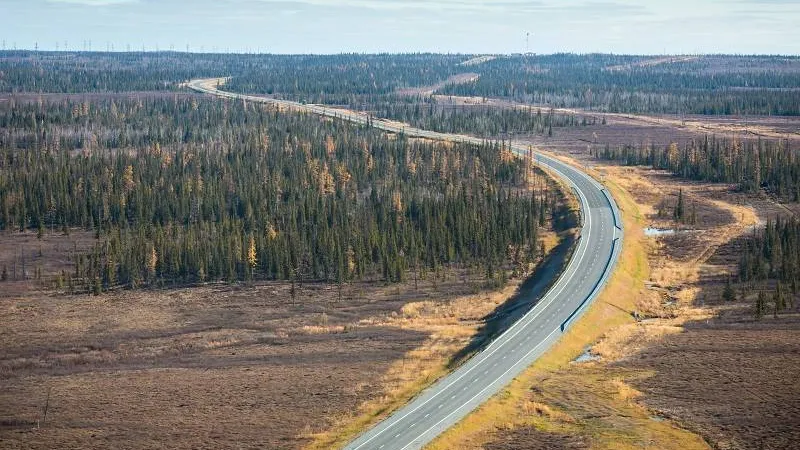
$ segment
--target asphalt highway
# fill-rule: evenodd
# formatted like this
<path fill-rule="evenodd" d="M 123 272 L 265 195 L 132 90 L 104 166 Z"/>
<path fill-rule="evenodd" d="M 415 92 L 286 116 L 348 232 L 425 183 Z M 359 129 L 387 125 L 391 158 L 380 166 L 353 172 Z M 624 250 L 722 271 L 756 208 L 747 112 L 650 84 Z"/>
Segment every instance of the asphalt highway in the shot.
<path fill-rule="evenodd" d="M 575 190 L 581 206 L 582 228 L 578 244 L 564 272 L 535 306 L 508 329 L 457 369 L 431 386 L 406 405 L 347 445 L 347 450 L 398 450 L 419 449 L 466 416 L 471 411 L 499 391 L 554 344 L 601 290 L 614 268 L 621 248 L 622 226 L 619 211 L 613 199 L 603 186 L 587 174 L 559 160 L 535 151 L 536 162 L 561 178 Z M 480 144 L 486 140 L 463 135 L 440 133 L 409 127 L 395 122 L 373 119 L 359 113 L 318 105 L 312 105 L 221 91 L 216 88 L 226 79 L 193 80 L 187 85 L 194 90 L 222 97 L 274 104 L 293 110 L 310 112 L 362 124 L 370 122 L 373 127 L 416 137 Z M 527 155 L 528 147 L 516 145 L 511 148 L 521 156 Z"/>

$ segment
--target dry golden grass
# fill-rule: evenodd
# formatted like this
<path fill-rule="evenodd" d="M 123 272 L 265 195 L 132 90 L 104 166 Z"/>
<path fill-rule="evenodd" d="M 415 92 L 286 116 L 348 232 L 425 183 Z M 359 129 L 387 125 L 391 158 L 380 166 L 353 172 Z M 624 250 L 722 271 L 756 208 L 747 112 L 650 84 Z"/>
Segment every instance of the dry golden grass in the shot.
<path fill-rule="evenodd" d="M 345 414 L 335 420 L 333 426 L 325 431 L 308 435 L 312 440 L 306 449 L 325 449 L 341 447 L 360 432 L 381 420 L 391 412 L 405 404 L 417 393 L 448 372 L 448 364 L 453 355 L 465 347 L 477 332 L 483 318 L 513 295 L 519 284 L 518 280 L 499 291 L 459 297 L 449 302 L 423 301 L 407 303 L 397 315 L 386 317 L 379 324 L 372 320 L 367 324 L 389 326 L 426 333 L 430 336 L 423 345 L 407 353 L 401 360 L 394 363 L 382 377 L 380 384 L 384 387 L 382 395 L 365 402 L 352 414 Z"/>
<path fill-rule="evenodd" d="M 731 220 L 704 224 L 706 232 L 683 248 L 664 248 L 662 242 L 644 238 L 642 231 L 647 217 L 654 218 L 657 203 L 678 190 L 677 183 L 655 184 L 638 169 L 614 167 L 588 171 L 605 180 L 620 205 L 626 225 L 626 236 L 620 265 L 606 289 L 585 315 L 556 346 L 505 390 L 432 444 L 431 449 L 476 448 L 491 447 L 493 441 L 503 442 L 505 448 L 518 448 L 510 438 L 518 430 L 535 430 L 547 438 L 563 435 L 578 436 L 592 448 L 709 448 L 703 438 L 684 429 L 688 424 L 662 417 L 643 406 L 644 396 L 630 384 L 651 377 L 654 373 L 616 367 L 610 364 L 647 349 L 656 348 L 669 336 L 679 336 L 686 321 L 710 320 L 715 310 L 697 304 L 698 295 L 706 295 L 700 277 L 725 274 L 730 268 L 708 265 L 708 260 L 722 246 L 746 232 L 759 219 L 752 207 L 714 198 L 714 191 L 703 185 L 683 186 L 685 195 L 711 209 L 711 214 L 718 217 L 730 216 Z M 592 343 L 592 354 L 601 357 L 601 361 L 573 365 L 567 364 Z M 633 311 L 650 319 L 635 321 L 632 316 Z M 518 434 L 522 446 L 524 434 Z M 635 199 L 628 192 L 636 193 Z"/>
<path fill-rule="evenodd" d="M 650 290 L 662 296 L 662 310 L 668 314 L 656 314 L 654 319 L 643 321 L 637 335 L 612 341 L 610 337 L 597 344 L 593 350 L 600 353 L 607 346 L 618 351 L 608 357 L 619 361 L 611 366 L 620 371 L 624 381 L 643 393 L 637 401 L 701 435 L 713 448 L 792 448 L 800 437 L 800 432 L 790 424 L 798 422 L 798 386 L 788 381 L 797 368 L 799 322 L 796 311 L 784 313 L 780 318 L 754 322 L 750 312 L 752 298 L 740 298 L 738 302 L 728 303 L 721 299 L 723 280 L 737 269 L 739 242 L 759 221 L 759 217 L 770 217 L 781 208 L 764 199 L 731 192 L 727 186 L 687 183 L 643 169 L 636 169 L 629 172 L 651 184 L 648 191 L 673 196 L 680 187 L 691 201 L 696 201 L 702 216 L 698 227 L 702 232 L 685 236 L 676 235 L 655 239 L 650 252 L 652 267 Z M 654 204 L 653 199 L 637 192 L 637 203 Z"/>
<path fill-rule="evenodd" d="M 485 280 L 454 269 L 445 273 L 445 278 L 420 280 L 418 290 L 410 283 L 395 286 L 367 282 L 345 286 L 343 299 L 338 299 L 336 288 L 313 282 L 298 288 L 297 300 L 291 300 L 289 283 L 265 283 L 246 288 L 220 285 L 153 291 L 121 291 L 98 296 L 45 295 L 35 291 L 0 301 L 0 335 L 5 353 L 0 360 L 0 376 L 6 388 L 0 392 L 0 441 L 12 448 L 114 448 L 124 442 L 128 448 L 151 448 L 167 441 L 172 448 L 233 447 L 242 444 L 272 448 L 297 448 L 307 444 L 314 434 L 352 419 L 360 404 L 383 405 L 413 395 L 421 385 L 438 376 L 448 360 L 474 336 L 482 316 L 502 302 L 513 291 L 513 285 L 502 292 L 472 294 Z M 49 390 L 52 394 L 47 426 L 32 432 Z"/>
<path fill-rule="evenodd" d="M 424 333 L 430 336 L 423 345 L 410 351 L 399 361 L 395 362 L 381 378 L 380 384 L 383 388 L 381 395 L 366 401 L 351 413 L 342 414 L 334 419 L 333 426 L 323 432 L 311 432 L 303 436 L 311 441 L 305 448 L 309 450 L 338 448 L 344 445 L 364 430 L 372 426 L 405 404 L 426 387 L 448 373 L 453 357 L 468 346 L 479 332 L 486 316 L 511 298 L 516 292 L 523 279 L 514 279 L 501 290 L 457 297 L 445 302 L 434 300 L 411 301 L 402 306 L 398 314 L 361 320 L 358 326 L 386 326 L 414 332 Z M 549 229 L 541 232 L 540 240 L 546 254 L 550 254 L 572 230 L 559 234 Z M 577 201 L 569 194 L 562 200 L 577 208 Z M 564 192 L 572 192 L 562 185 L 556 184 Z M 540 176 L 542 182 L 553 182 Z"/>
<path fill-rule="evenodd" d="M 619 334 L 606 341 L 604 352 L 613 355 L 623 355 L 629 342 L 639 339 L 640 331 L 631 314 L 648 293 L 644 285 L 650 274 L 648 255 L 649 248 L 642 230 L 645 220 L 631 196 L 610 177 L 605 180 L 622 210 L 626 233 L 620 262 L 607 287 L 582 317 L 556 345 L 502 391 L 432 443 L 430 449 L 461 449 L 482 448 L 493 440 L 496 434 L 529 427 L 549 433 L 586 436 L 594 448 L 672 448 L 677 449 L 708 448 L 703 440 L 668 420 L 652 420 L 650 412 L 635 401 L 640 394 L 625 382 L 627 374 L 605 369 L 603 363 L 570 364 L 587 346 L 614 332 Z M 661 327 L 662 333 L 671 331 L 669 327 Z"/>

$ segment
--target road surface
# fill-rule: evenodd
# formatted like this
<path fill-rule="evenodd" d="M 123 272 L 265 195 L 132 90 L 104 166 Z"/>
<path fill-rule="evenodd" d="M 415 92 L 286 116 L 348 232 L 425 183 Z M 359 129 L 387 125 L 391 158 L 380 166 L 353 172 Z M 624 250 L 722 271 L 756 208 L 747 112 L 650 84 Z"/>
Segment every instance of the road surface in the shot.
<path fill-rule="evenodd" d="M 564 272 L 537 304 L 501 335 L 457 369 L 431 386 L 406 405 L 347 445 L 347 450 L 400 450 L 419 449 L 466 416 L 471 411 L 499 391 L 554 344 L 597 295 L 612 272 L 621 249 L 622 227 L 619 211 L 613 199 L 603 186 L 588 175 L 567 164 L 543 154 L 535 153 L 537 161 L 560 177 L 574 189 L 580 202 L 583 225 L 577 247 Z M 481 144 L 486 140 L 462 135 L 439 133 L 410 127 L 395 122 L 373 119 L 359 113 L 318 105 L 307 105 L 294 102 L 226 92 L 216 89 L 225 79 L 192 80 L 188 85 L 191 89 L 222 97 L 274 104 L 290 109 L 324 115 L 363 124 L 371 122 L 372 126 L 391 132 L 402 132 L 409 136 Z M 514 146 L 513 150 L 520 155 L 527 155 L 528 147 Z"/>

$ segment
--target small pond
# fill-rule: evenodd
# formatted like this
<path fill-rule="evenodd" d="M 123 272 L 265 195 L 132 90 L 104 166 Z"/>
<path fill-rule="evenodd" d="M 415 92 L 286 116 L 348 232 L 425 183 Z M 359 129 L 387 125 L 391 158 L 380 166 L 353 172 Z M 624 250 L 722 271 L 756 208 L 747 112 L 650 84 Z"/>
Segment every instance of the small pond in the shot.
<path fill-rule="evenodd" d="M 645 236 L 652 237 L 656 237 L 666 235 L 670 235 L 674 234 L 678 231 L 674 229 L 662 229 L 650 227 L 645 227 L 644 232 Z"/>

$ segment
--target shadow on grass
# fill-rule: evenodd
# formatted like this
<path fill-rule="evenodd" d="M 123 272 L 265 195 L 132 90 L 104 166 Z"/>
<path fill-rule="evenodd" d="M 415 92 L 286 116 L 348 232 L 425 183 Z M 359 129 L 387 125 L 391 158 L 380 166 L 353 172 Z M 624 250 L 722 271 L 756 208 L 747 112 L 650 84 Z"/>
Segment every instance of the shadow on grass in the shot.
<path fill-rule="evenodd" d="M 448 365 L 451 370 L 466 361 L 467 359 L 490 343 L 534 307 L 549 289 L 557 280 L 569 261 L 577 241 L 575 233 L 568 232 L 563 234 L 559 243 L 520 286 L 514 295 L 481 320 L 485 323 L 476 334 L 467 346 L 453 356 Z"/>

